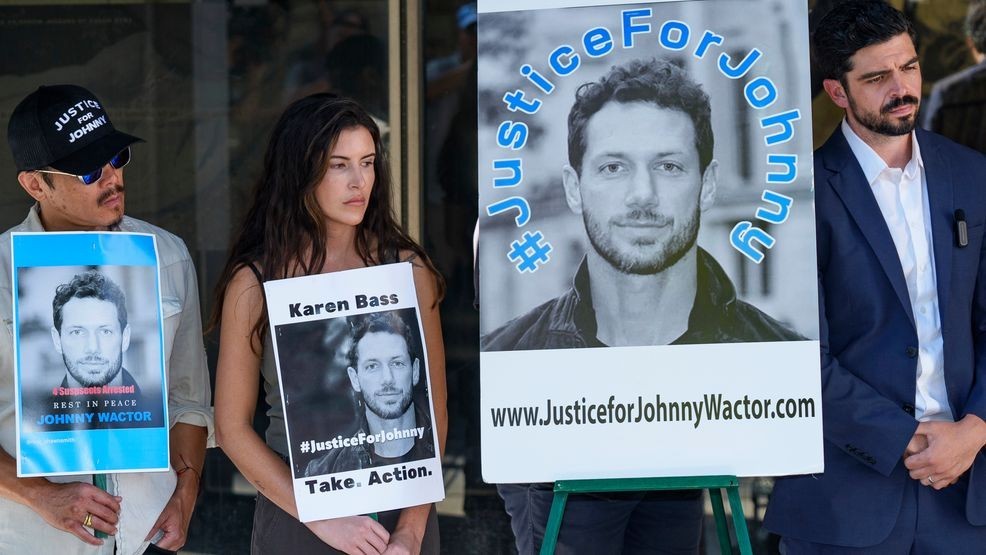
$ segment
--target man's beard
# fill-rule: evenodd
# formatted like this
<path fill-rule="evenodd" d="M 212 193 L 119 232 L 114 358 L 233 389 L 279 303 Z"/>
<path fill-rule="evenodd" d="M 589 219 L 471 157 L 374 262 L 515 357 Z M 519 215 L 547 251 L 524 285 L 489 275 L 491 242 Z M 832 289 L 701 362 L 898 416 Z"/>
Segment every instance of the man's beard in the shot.
<path fill-rule="evenodd" d="M 389 420 L 398 418 L 404 414 L 410 406 L 412 401 L 412 395 L 410 390 L 405 390 L 398 405 L 391 406 L 383 404 L 377 399 L 375 395 L 364 395 L 363 397 L 368 409 L 378 416 L 383 419 Z M 397 389 L 385 389 L 382 393 L 394 393 L 398 391 Z"/>
<path fill-rule="evenodd" d="M 63 361 L 70 375 L 84 387 L 102 386 L 113 381 L 120 372 L 122 365 L 122 351 L 116 359 L 110 362 L 108 371 L 103 378 L 94 377 L 87 373 L 78 370 L 76 361 L 71 361 L 63 355 Z M 94 358 L 99 361 L 105 360 L 100 358 Z"/>
<path fill-rule="evenodd" d="M 654 253 L 646 253 L 647 246 L 629 247 L 635 248 L 637 252 L 626 252 L 630 249 L 618 247 L 607 232 L 607 228 L 592 217 L 591 210 L 583 210 L 583 219 L 589 240 L 596 252 L 613 267 L 625 274 L 642 275 L 650 275 L 660 273 L 677 263 L 696 244 L 700 220 L 700 212 L 697 206 L 681 229 L 662 243 Z M 626 216 L 631 219 L 656 221 L 663 217 L 650 210 L 637 210 Z M 673 226 L 673 220 L 669 225 Z"/>
<path fill-rule="evenodd" d="M 867 129 L 878 134 L 888 136 L 902 136 L 910 133 L 916 127 L 916 112 L 903 119 L 885 115 L 891 110 L 903 105 L 910 104 L 919 107 L 919 99 L 909 95 L 893 99 L 882 107 L 879 114 L 860 111 L 857 106 L 851 94 L 847 94 L 851 112 L 857 121 Z"/>

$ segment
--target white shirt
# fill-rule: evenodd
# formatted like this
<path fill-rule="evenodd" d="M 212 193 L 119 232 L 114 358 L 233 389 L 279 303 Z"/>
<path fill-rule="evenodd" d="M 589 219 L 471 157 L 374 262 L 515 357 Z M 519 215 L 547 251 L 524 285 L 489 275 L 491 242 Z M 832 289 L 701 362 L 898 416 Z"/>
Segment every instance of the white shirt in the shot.
<path fill-rule="evenodd" d="M 953 416 L 948 402 L 944 376 L 943 343 L 938 298 L 926 174 L 918 143 L 912 131 L 912 158 L 903 169 L 889 167 L 872 148 L 856 135 L 844 119 L 841 128 L 872 190 L 894 242 L 906 282 L 919 344 L 916 381 L 915 416 L 920 421 L 953 421 Z"/>
<path fill-rule="evenodd" d="M 124 217 L 119 226 L 119 231 L 153 233 L 157 238 L 164 328 L 163 332 L 168 388 L 168 404 L 170 425 L 180 422 L 208 428 L 208 446 L 214 446 L 210 385 L 203 342 L 196 276 L 190 256 L 182 240 L 165 230 L 136 219 Z M 104 540 L 103 546 L 90 546 L 71 534 L 53 528 L 29 508 L 0 496 L 0 553 L 40 553 L 52 555 L 129 555 L 143 552 L 147 545 L 144 539 L 173 493 L 177 480 L 173 470 L 168 472 L 113 474 L 107 475 L 107 491 L 123 498 L 117 536 Z M 35 205 L 21 224 L 0 235 L 0 315 L 4 323 L 0 326 L 0 446 L 13 457 L 16 452 L 16 410 L 13 355 L 10 232 L 44 232 Z M 91 481 L 91 475 L 47 477 L 53 482 Z"/>

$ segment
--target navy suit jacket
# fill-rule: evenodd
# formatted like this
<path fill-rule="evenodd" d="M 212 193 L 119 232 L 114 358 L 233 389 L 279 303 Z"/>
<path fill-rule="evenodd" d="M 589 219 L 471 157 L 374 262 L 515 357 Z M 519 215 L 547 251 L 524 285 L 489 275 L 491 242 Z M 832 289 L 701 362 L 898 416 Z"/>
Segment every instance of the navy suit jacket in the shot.
<path fill-rule="evenodd" d="M 808 541 L 854 547 L 872 546 L 886 540 L 894 526 L 909 477 L 901 457 L 918 424 L 914 417 L 918 340 L 904 275 L 893 240 L 870 187 L 842 132 L 838 128 L 814 156 L 824 443 L 824 474 L 781 478 L 775 485 L 764 526 L 775 533 Z M 939 306 L 944 348 L 944 370 L 948 399 L 956 421 L 971 412 L 986 420 L 986 257 L 984 239 L 986 216 L 986 156 L 919 128 L 916 133 L 926 173 Z M 954 486 L 968 490 L 964 511 L 970 523 L 986 526 L 986 458 L 981 451 L 969 473 Z M 959 247 L 954 212 L 963 209 L 968 228 L 968 246 Z"/>

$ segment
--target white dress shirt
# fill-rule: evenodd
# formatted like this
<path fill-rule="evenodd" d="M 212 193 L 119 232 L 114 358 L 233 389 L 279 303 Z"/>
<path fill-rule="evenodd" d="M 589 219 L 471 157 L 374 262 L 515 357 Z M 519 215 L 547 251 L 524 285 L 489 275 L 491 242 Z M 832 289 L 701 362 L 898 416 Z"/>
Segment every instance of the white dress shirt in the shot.
<path fill-rule="evenodd" d="M 915 134 L 911 133 L 912 157 L 903 169 L 889 167 L 877 153 L 854 133 L 844 119 L 841 128 L 872 190 L 894 242 L 906 282 L 919 344 L 916 381 L 915 416 L 920 421 L 954 421 L 948 401 L 944 377 L 943 342 L 939 309 L 926 174 L 918 143 Z"/>

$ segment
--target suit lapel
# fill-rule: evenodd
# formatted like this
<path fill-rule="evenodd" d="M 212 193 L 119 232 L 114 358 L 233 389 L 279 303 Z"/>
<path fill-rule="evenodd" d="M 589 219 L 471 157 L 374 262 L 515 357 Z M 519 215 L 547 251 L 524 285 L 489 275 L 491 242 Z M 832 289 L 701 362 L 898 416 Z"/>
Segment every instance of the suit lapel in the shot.
<path fill-rule="evenodd" d="M 939 311 L 942 323 L 946 321 L 945 312 L 948 305 L 948 301 L 953 249 L 953 229 L 954 211 L 953 186 L 951 175 L 936 145 L 930 143 L 919 129 L 917 135 L 925 168 L 935 262 Z"/>
<path fill-rule="evenodd" d="M 840 129 L 836 128 L 833 134 L 820 151 L 825 167 L 832 172 L 828 179 L 829 184 L 840 198 L 849 213 L 858 226 L 890 282 L 912 325 L 914 325 L 914 318 L 904 275 L 892 237 L 873 193 L 860 166 Z"/>

